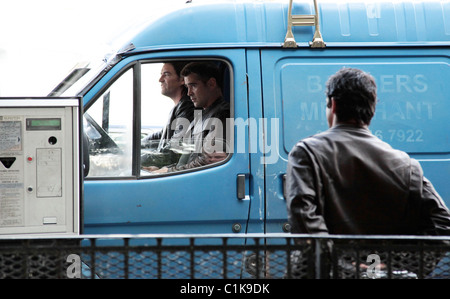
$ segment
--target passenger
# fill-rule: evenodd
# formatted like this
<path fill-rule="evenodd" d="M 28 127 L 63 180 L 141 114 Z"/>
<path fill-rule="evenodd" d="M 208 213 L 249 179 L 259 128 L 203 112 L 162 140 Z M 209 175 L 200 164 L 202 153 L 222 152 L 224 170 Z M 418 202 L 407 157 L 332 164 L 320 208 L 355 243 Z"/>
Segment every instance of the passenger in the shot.
<path fill-rule="evenodd" d="M 161 76 L 159 80 L 161 84 L 161 93 L 165 96 L 169 97 L 173 102 L 174 106 L 170 112 L 166 126 L 161 130 L 148 136 L 141 140 L 141 148 L 150 148 L 154 140 L 159 140 L 158 146 L 156 152 L 144 155 L 141 157 L 143 169 L 149 171 L 157 169 L 162 166 L 169 165 L 178 161 L 179 157 L 174 151 L 175 146 L 170 143 L 173 137 L 184 135 L 190 123 L 192 122 L 194 114 L 194 106 L 188 95 L 184 80 L 180 73 L 187 62 L 175 62 L 164 62 L 161 72 Z M 163 153 L 161 156 L 155 153 Z"/>
<path fill-rule="evenodd" d="M 295 145 L 289 155 L 287 171 L 286 192 L 287 209 L 292 233 L 366 234 L 427 235 L 450 235 L 450 212 L 430 182 L 424 176 L 420 164 L 404 152 L 396 150 L 373 135 L 368 128 L 375 111 L 376 101 L 376 84 L 372 76 L 360 70 L 349 68 L 344 68 L 330 77 L 326 85 L 328 130 L 302 140 Z"/>
<path fill-rule="evenodd" d="M 221 85 L 221 76 L 218 68 L 214 63 L 208 62 L 192 62 L 183 69 L 181 74 L 184 78 L 188 93 L 195 107 L 201 110 L 196 110 L 193 122 L 191 122 L 184 140 L 188 139 L 188 142 L 193 148 L 190 153 L 183 155 L 177 164 L 161 168 L 153 173 L 161 173 L 189 169 L 206 165 L 224 160 L 227 156 L 226 151 L 226 120 L 230 115 L 230 107 L 228 102 L 224 100 Z"/>

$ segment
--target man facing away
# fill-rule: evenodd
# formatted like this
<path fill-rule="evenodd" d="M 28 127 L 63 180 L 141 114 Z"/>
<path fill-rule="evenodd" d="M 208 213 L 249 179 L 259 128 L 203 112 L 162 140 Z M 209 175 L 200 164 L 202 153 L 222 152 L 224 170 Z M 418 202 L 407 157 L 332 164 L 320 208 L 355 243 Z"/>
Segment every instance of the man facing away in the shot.
<path fill-rule="evenodd" d="M 373 135 L 368 128 L 375 111 L 376 101 L 376 84 L 372 76 L 358 69 L 344 68 L 330 77 L 326 85 L 326 114 L 329 127 L 326 131 L 304 139 L 297 143 L 289 154 L 286 185 L 288 217 L 294 233 L 365 234 L 440 235 L 450 235 L 450 212 L 432 185 L 424 176 L 420 164 L 404 152 L 396 150 Z"/>

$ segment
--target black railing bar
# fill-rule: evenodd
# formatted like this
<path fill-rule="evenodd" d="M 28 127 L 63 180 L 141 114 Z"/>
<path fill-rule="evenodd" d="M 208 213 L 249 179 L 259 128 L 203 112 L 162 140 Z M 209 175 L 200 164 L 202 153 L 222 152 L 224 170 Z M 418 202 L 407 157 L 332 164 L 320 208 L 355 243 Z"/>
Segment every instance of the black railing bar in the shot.
<path fill-rule="evenodd" d="M 375 251 L 384 252 L 389 252 L 387 251 L 396 252 L 403 251 L 418 252 L 421 250 L 429 251 L 446 252 L 450 252 L 450 246 L 446 245 L 438 246 L 431 246 L 422 248 L 418 247 L 419 243 L 415 244 L 401 245 L 401 244 L 393 246 L 394 245 L 387 245 L 383 246 L 379 245 L 370 247 L 372 246 L 363 245 L 365 246 L 358 245 L 359 250 L 371 251 L 373 254 Z M 353 250 L 356 245 L 352 246 L 346 246 L 334 245 L 333 248 L 334 250 L 338 249 L 344 251 Z"/>
<path fill-rule="evenodd" d="M 450 236 L 433 236 L 411 235 L 345 235 L 323 234 L 299 234 L 277 233 L 270 233 L 266 234 L 261 233 L 249 234 L 104 234 L 82 235 L 0 235 L 0 242 L 4 240 L 14 240 L 37 239 L 41 240 L 50 239 L 69 239 L 73 240 L 77 239 L 81 240 L 96 239 L 100 240 L 115 239 L 154 239 L 158 238 L 167 239 L 174 239 L 183 238 L 188 239 L 192 238 L 196 239 L 219 238 L 239 239 L 246 238 L 277 238 L 314 239 L 325 239 L 338 240 L 343 239 L 366 240 L 398 240 L 433 240 L 450 241 Z"/>
<path fill-rule="evenodd" d="M 79 246 L 80 241 L 75 244 L 72 242 L 66 242 L 58 240 L 52 239 L 41 239 L 37 240 L 29 239 L 18 239 L 14 240 L 0 240 L 0 250 L 3 248 L 21 248 L 24 246 L 30 247 L 36 249 L 44 248 L 42 249 L 59 247 L 64 248 L 76 247 Z M 76 240 L 71 240 L 74 241 Z"/>
<path fill-rule="evenodd" d="M 223 250 L 224 245 L 210 244 L 194 245 L 194 248 L 190 245 L 172 245 L 168 244 L 164 245 L 142 244 L 140 245 L 130 245 L 126 248 L 120 245 L 97 245 L 94 250 L 103 252 L 110 251 L 116 251 L 121 252 L 126 250 L 133 251 L 150 251 L 155 249 L 163 249 L 166 251 L 185 251 L 193 249 L 196 251 L 209 251 L 213 250 L 218 251 Z M 369 244 L 346 244 L 337 243 L 333 244 L 333 248 L 347 249 L 353 249 L 357 245 L 360 250 L 378 250 L 382 251 L 391 250 L 403 250 L 418 251 L 417 244 L 403 244 L 389 243 L 379 244 L 375 243 Z M 248 245 L 236 244 L 226 244 L 226 250 L 250 250 L 263 249 L 269 251 L 286 250 L 287 244 L 268 244 L 258 245 L 252 244 Z M 450 250 L 450 245 L 446 244 L 426 244 L 425 248 L 428 250 Z M 291 250 L 299 250 L 304 249 L 309 245 L 293 243 L 295 244 L 291 245 L 290 244 Z M 77 246 L 71 246 L 67 247 L 64 247 L 64 250 L 72 249 L 90 249 L 86 246 L 75 247 Z M 0 248 L 0 252 L 4 251 L 8 251 L 8 247 Z"/>
<path fill-rule="evenodd" d="M 424 259 L 423 246 L 423 242 L 419 242 L 418 249 L 419 247 L 419 272 L 418 277 L 419 279 L 423 279 L 424 277 Z"/>
<path fill-rule="evenodd" d="M 228 238 L 222 238 L 222 242 L 223 246 L 222 245 L 221 249 L 223 260 L 222 259 L 223 265 L 223 278 L 226 279 L 227 279 L 228 272 L 227 255 L 227 251 L 229 251 L 225 248 L 229 248 L 227 246 L 227 242 Z"/>
<path fill-rule="evenodd" d="M 23 269 L 23 278 L 25 279 L 29 278 L 30 262 L 28 258 L 27 258 L 29 255 L 29 250 L 28 243 L 30 242 L 26 241 L 24 245 L 25 250 L 22 253 L 23 265 L 22 263 Z"/>
<path fill-rule="evenodd" d="M 243 245 L 229 244 L 224 247 L 224 245 L 196 245 L 193 247 L 190 245 L 139 245 L 127 246 L 113 245 L 103 246 L 98 244 L 94 246 L 70 246 L 58 248 L 52 247 L 43 247 L 37 248 L 27 245 L 27 251 L 32 252 L 38 252 L 43 249 L 47 252 L 52 253 L 76 251 L 86 254 L 92 251 L 100 253 L 117 252 L 117 253 L 134 252 L 159 251 L 161 250 L 169 252 L 186 251 L 206 252 L 211 251 L 219 251 L 223 252 L 223 250 L 240 252 L 247 251 L 253 251 L 262 250 L 270 252 L 281 251 L 305 250 L 308 246 L 303 244 L 296 244 L 288 245 L 275 244 L 251 245 Z M 439 244 L 423 246 L 423 243 L 421 249 L 415 244 L 358 244 L 358 250 L 385 251 L 417 251 L 422 250 L 433 251 L 450 251 L 450 245 Z M 333 248 L 341 250 L 353 250 L 356 244 L 334 244 Z M 17 251 L 18 247 L 10 247 L 1 245 L 0 253 L 5 254 L 11 254 Z M 91 244 L 95 244 L 96 240 L 92 240 Z M 19 248 L 23 249 L 23 246 Z"/>
<path fill-rule="evenodd" d="M 369 250 L 373 251 L 377 250 L 382 251 L 392 250 L 393 251 L 419 251 L 418 247 L 417 247 L 420 242 L 416 244 L 357 244 L 358 248 L 362 250 Z M 434 244 L 432 245 L 428 245 L 423 247 L 428 251 L 438 250 L 443 251 L 450 250 L 450 245 L 442 244 Z M 350 250 L 354 248 L 355 244 L 334 244 L 332 248 L 337 248 L 341 249 Z"/>
<path fill-rule="evenodd" d="M 315 279 L 320 279 L 321 271 L 320 272 L 321 255 L 320 250 L 319 239 L 315 239 L 313 243 L 314 245 L 314 253 L 315 263 L 314 261 L 315 269 Z"/>
<path fill-rule="evenodd" d="M 376 246 L 406 246 L 411 245 L 418 244 L 418 242 L 422 242 L 424 246 L 431 246 L 429 247 L 438 246 L 450 246 L 450 236 L 432 236 L 420 238 L 412 239 L 414 238 L 402 238 L 400 235 L 399 238 L 388 238 L 390 239 L 382 238 L 356 238 L 358 239 L 350 238 L 341 238 L 337 239 L 332 237 L 327 240 L 334 241 L 335 245 L 352 247 L 355 243 L 361 246 L 371 247 Z"/>
<path fill-rule="evenodd" d="M 360 276 L 360 266 L 359 261 L 361 261 L 360 252 L 362 250 L 359 246 L 355 246 L 354 249 L 356 252 L 356 260 L 357 262 L 355 263 L 356 277 L 357 278 L 361 277 Z"/>
<path fill-rule="evenodd" d="M 331 269 L 332 277 L 333 278 L 337 278 L 338 276 L 338 256 L 338 249 L 333 249 L 331 253 L 332 258 L 331 259 L 331 263 L 332 271 Z"/>
<path fill-rule="evenodd" d="M 127 250 L 123 253 L 124 257 L 124 273 L 125 279 L 128 279 L 129 275 L 129 250 Z M 124 247 L 128 249 L 129 249 L 129 240 L 130 239 L 126 238 L 124 240 Z"/>
<path fill-rule="evenodd" d="M 388 274 L 388 279 L 392 279 L 392 260 L 393 256 L 392 251 L 388 251 L 387 265 L 386 265 L 388 273 L 387 276 Z"/>
<path fill-rule="evenodd" d="M 253 238 L 255 243 L 251 245 L 256 245 L 255 249 L 256 255 L 255 266 L 256 270 L 256 279 L 259 279 L 259 263 L 259 250 L 260 250 L 259 246 L 259 242 L 260 238 Z"/>
<path fill-rule="evenodd" d="M 191 279 L 194 279 L 195 277 L 195 259 L 194 240 L 192 237 L 190 240 L 190 244 L 189 248 L 190 252 L 190 273 Z"/>
<path fill-rule="evenodd" d="M 292 238 L 287 238 L 287 244 L 285 250 L 286 250 L 287 266 L 287 278 L 291 278 L 292 277 L 291 270 L 291 250 L 292 252 L 291 246 Z"/>
<path fill-rule="evenodd" d="M 157 254 L 157 278 L 160 279 L 162 278 L 162 251 L 161 247 L 162 243 L 162 239 L 160 238 L 159 238 L 157 240 L 158 247 Z"/>
<path fill-rule="evenodd" d="M 38 252 L 44 248 L 47 253 L 52 253 L 76 251 L 84 254 L 91 253 L 92 251 L 100 253 L 117 252 L 117 253 L 134 252 L 140 253 L 145 252 L 168 251 L 166 252 L 189 251 L 201 252 L 216 251 L 235 251 L 239 252 L 264 250 L 268 252 L 283 251 L 305 250 L 308 246 L 303 244 L 279 245 L 281 244 L 247 245 L 237 245 L 230 244 L 226 245 L 197 245 L 193 247 L 190 245 L 149 245 L 127 246 L 101 246 L 96 245 L 92 246 L 71 246 L 60 248 L 51 247 L 43 248 L 25 247 L 29 253 Z M 415 244 L 372 244 L 373 246 L 366 244 L 358 245 L 358 250 L 385 251 L 417 251 L 421 250 L 432 251 L 450 251 L 450 246 L 441 244 L 439 245 L 430 245 L 419 247 Z M 342 250 L 354 250 L 355 244 L 350 245 L 346 244 L 334 244 L 332 248 Z M 18 250 L 16 246 L 12 247 L 2 246 L 0 249 L 0 253 L 5 254 L 12 254 Z M 95 244 L 95 240 L 90 244 Z"/>
<path fill-rule="evenodd" d="M 249 245 L 234 244 L 220 245 L 208 245 L 206 244 L 190 246 L 192 245 L 157 245 L 131 245 L 127 247 L 119 245 L 98 245 L 94 248 L 96 252 L 103 252 L 114 251 L 118 252 L 131 251 L 136 252 L 151 251 L 162 250 L 171 252 L 182 251 L 223 251 L 223 249 L 230 251 L 247 251 L 258 250 L 275 251 L 280 250 L 285 251 L 287 245 L 281 244 L 271 244 L 257 245 L 253 244 Z M 91 250 L 88 246 L 81 246 L 79 247 L 67 247 L 63 250 L 74 249 L 80 250 L 87 252 Z M 299 244 L 290 245 L 292 250 L 299 250 L 307 248 L 309 245 Z M 0 252 L 7 249 L 1 248 Z"/>
<path fill-rule="evenodd" d="M 91 279 L 95 279 L 96 275 L 97 275 L 96 270 L 96 256 L 95 258 L 96 252 L 95 250 L 96 246 L 96 239 L 90 239 L 91 245 L 89 248 L 93 251 L 90 254 L 91 258 L 90 263 L 91 275 Z"/>

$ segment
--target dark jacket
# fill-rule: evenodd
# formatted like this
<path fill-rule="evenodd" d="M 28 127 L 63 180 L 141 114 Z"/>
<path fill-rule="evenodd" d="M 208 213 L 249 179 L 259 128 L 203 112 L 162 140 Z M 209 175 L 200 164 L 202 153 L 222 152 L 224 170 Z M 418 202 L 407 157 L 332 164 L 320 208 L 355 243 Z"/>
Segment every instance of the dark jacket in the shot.
<path fill-rule="evenodd" d="M 184 170 L 203 166 L 226 159 L 226 152 L 227 142 L 226 138 L 227 124 L 226 120 L 230 117 L 230 104 L 222 98 L 219 98 L 209 107 L 203 110 L 196 110 L 194 120 L 190 125 L 186 133 L 187 139 L 192 146 L 191 152 L 182 155 L 176 166 L 169 167 L 169 171 Z"/>
<path fill-rule="evenodd" d="M 376 137 L 367 129 L 346 125 L 337 125 L 324 132 L 305 139 L 296 144 L 289 155 L 286 186 L 288 216 L 294 233 L 366 234 L 450 235 L 450 213 L 431 183 L 424 176 L 420 164 L 402 151 L 396 150 Z"/>
<path fill-rule="evenodd" d="M 194 114 L 194 106 L 189 96 L 184 95 L 176 105 L 172 109 L 169 114 L 169 117 L 165 127 L 161 130 L 155 133 L 151 134 L 144 138 L 141 142 L 141 147 L 149 147 L 150 142 L 148 141 L 155 140 L 160 140 L 158 151 L 165 147 L 174 134 L 188 130 L 179 126 L 182 124 L 189 124 L 193 120 Z"/>

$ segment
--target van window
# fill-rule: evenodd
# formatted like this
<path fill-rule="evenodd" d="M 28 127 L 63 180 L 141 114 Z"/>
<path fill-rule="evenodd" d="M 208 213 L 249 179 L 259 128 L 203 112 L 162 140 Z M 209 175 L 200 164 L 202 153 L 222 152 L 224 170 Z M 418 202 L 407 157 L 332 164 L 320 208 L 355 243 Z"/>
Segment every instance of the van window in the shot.
<path fill-rule="evenodd" d="M 230 82 L 228 65 L 224 62 L 210 61 L 197 62 L 213 65 L 218 74 L 216 82 L 219 93 L 214 89 L 203 89 L 208 95 L 215 94 L 214 103 L 207 109 L 201 106 L 196 107 L 188 94 L 188 89 L 180 72 L 189 61 L 147 62 L 143 61 L 137 63 L 112 81 L 108 88 L 102 92 L 86 110 L 84 116 L 84 129 L 89 140 L 90 169 L 87 178 L 144 176 L 148 177 L 171 174 L 203 168 L 222 163 L 227 159 L 230 152 L 226 148 L 227 120 L 230 116 L 229 83 L 225 89 L 223 82 Z M 205 87 L 203 80 L 196 85 Z"/>
<path fill-rule="evenodd" d="M 141 115 L 141 130 L 142 134 L 141 147 L 141 175 L 155 175 L 168 174 L 203 167 L 222 162 L 227 158 L 226 139 L 226 121 L 230 116 L 230 102 L 228 89 L 224 94 L 223 85 L 224 73 L 228 72 L 225 64 L 217 61 L 193 61 L 193 65 L 186 61 L 178 61 L 172 60 L 167 62 L 142 64 L 141 69 L 142 86 Z M 218 77 L 214 79 L 216 87 L 207 84 L 208 78 L 200 78 L 191 74 L 184 78 L 181 72 L 187 64 L 191 72 L 201 71 L 213 74 L 215 68 Z M 207 99 L 214 99 L 214 103 L 205 108 L 202 103 Z M 192 101 L 191 97 L 198 98 L 202 97 L 202 101 Z M 213 66 L 212 70 L 208 69 L 208 65 Z"/>
<path fill-rule="evenodd" d="M 105 91 L 99 96 L 93 105 L 88 108 L 84 114 L 84 130 L 89 140 L 89 145 L 90 167 L 88 177 L 113 177 L 130 176 L 132 173 L 132 144 L 133 128 L 132 124 L 133 118 L 133 70 L 130 69 L 122 75 Z"/>

